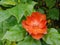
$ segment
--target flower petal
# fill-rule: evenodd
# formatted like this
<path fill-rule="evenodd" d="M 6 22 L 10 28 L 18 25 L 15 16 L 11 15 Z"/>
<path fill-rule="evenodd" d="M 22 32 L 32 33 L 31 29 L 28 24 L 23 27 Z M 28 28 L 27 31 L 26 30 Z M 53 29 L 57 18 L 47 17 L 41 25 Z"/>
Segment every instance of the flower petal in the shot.
<path fill-rule="evenodd" d="M 43 36 L 43 34 L 38 34 L 36 35 L 32 34 L 32 37 L 37 40 L 41 39 Z"/>

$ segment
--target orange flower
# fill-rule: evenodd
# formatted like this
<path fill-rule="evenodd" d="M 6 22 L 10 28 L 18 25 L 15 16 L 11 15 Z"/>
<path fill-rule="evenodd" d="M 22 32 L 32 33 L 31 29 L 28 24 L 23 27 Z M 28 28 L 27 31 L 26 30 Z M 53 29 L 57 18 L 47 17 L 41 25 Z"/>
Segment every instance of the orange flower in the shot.
<path fill-rule="evenodd" d="M 38 40 L 42 38 L 44 35 L 45 34 L 47 33 L 47 28 L 46 23 L 47 23 L 46 19 L 46 15 L 44 14 L 42 14 L 38 12 L 33 12 L 31 16 L 27 16 L 27 19 L 25 20 L 23 20 L 22 24 L 23 26 L 26 30 L 33 38 Z"/>

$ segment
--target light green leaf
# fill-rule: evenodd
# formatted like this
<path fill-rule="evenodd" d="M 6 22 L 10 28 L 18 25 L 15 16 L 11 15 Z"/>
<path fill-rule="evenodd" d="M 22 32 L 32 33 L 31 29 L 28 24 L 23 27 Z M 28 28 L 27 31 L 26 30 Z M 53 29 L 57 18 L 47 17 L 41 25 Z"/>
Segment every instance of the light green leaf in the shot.
<path fill-rule="evenodd" d="M 41 44 L 40 40 L 35 40 L 29 36 L 25 37 L 25 39 L 17 44 L 18 45 L 41 45 Z"/>
<path fill-rule="evenodd" d="M 60 45 L 60 35 L 56 29 L 52 28 L 48 30 L 48 34 L 42 39 L 48 44 L 53 45 Z"/>
<path fill-rule="evenodd" d="M 0 3 L 0 5 L 16 5 L 16 4 L 15 0 L 1 0 Z"/>
<path fill-rule="evenodd" d="M 32 2 L 28 4 L 27 2 L 26 7 L 26 12 L 24 12 L 28 14 L 26 15 L 30 15 L 33 11 L 34 13 L 34 5 L 37 3 L 35 2 L 32 1 Z"/>
<path fill-rule="evenodd" d="M 13 17 L 11 17 L 6 20 L 2 22 L 0 22 L 0 39 L 3 37 L 7 30 L 8 30 L 16 24 L 18 24 L 15 22 L 17 22 L 15 18 Z"/>
<path fill-rule="evenodd" d="M 24 9 L 25 5 L 23 4 L 19 4 L 21 5 L 16 5 L 18 6 L 11 8 L 13 9 L 9 9 L 10 14 L 15 16 L 18 21 L 19 22 L 23 16 L 24 15 L 25 7 Z"/>
<path fill-rule="evenodd" d="M 53 8 L 49 10 L 48 13 L 48 17 L 54 20 L 59 20 L 59 10 L 55 8 Z"/>
<path fill-rule="evenodd" d="M 2 10 L 4 11 L 0 11 L 0 22 L 4 21 L 10 17 L 11 16 L 7 10 L 6 11 Z"/>
<path fill-rule="evenodd" d="M 26 17 L 27 14 L 31 14 L 33 10 L 33 8 L 36 3 L 34 2 L 33 2 L 30 4 L 27 3 L 25 4 L 20 3 L 20 4 L 16 6 L 11 9 L 9 9 L 10 14 L 15 16 L 18 22 L 20 21 L 24 14 Z"/>
<path fill-rule="evenodd" d="M 9 26 L 7 24 L 4 20 L 3 22 L 0 22 L 0 41 L 1 39 L 4 35 L 6 31 L 7 31 Z"/>
<path fill-rule="evenodd" d="M 2 40 L 6 39 L 10 41 L 20 41 L 24 39 L 26 31 L 25 33 L 25 30 L 20 26 L 16 25 L 13 27 L 8 31 L 6 33 L 3 37 Z"/>
<path fill-rule="evenodd" d="M 44 0 L 46 3 L 47 7 L 51 8 L 55 5 L 56 1 L 57 0 Z"/>

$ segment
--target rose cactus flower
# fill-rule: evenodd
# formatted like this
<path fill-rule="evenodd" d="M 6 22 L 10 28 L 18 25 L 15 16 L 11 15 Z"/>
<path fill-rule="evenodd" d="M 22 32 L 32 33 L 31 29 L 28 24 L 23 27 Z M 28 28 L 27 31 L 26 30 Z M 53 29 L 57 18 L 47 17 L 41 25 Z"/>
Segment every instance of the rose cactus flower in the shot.
<path fill-rule="evenodd" d="M 26 30 L 33 38 L 37 40 L 41 39 L 44 35 L 45 34 L 47 34 L 47 29 L 46 22 L 47 24 L 46 15 L 38 12 L 34 12 L 29 16 L 27 16 L 26 20 L 24 20 L 22 21 L 22 25 Z"/>

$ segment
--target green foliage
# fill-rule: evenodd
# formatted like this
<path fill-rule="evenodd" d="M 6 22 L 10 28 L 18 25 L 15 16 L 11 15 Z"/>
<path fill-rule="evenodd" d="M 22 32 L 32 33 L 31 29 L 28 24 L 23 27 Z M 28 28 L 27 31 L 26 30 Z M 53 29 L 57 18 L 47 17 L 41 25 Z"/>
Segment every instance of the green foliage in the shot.
<path fill-rule="evenodd" d="M 5 11 L 1 10 L 0 13 L 0 22 L 1 22 L 7 19 L 11 16 L 9 12 L 7 10 Z M 7 16 L 7 14 L 8 14 L 8 15 Z"/>
<path fill-rule="evenodd" d="M 16 5 L 16 4 L 15 0 L 1 0 L 0 3 L 0 5 Z"/>
<path fill-rule="evenodd" d="M 28 37 L 25 37 L 25 39 L 17 44 L 18 45 L 41 45 L 41 42 L 39 40 L 35 40 L 30 37 L 31 36 L 26 36 Z"/>
<path fill-rule="evenodd" d="M 60 45 L 60 35 L 56 29 L 52 28 L 51 27 L 48 31 L 48 33 L 43 39 L 47 44 L 54 45 Z"/>
<path fill-rule="evenodd" d="M 17 25 L 17 22 L 15 18 L 14 17 L 10 17 L 10 18 L 2 22 L 0 22 L 0 41 L 2 37 L 3 37 L 7 30 L 8 30 L 14 26 L 16 23 Z M 9 19 L 10 19 L 10 20 L 9 21 Z"/>
<path fill-rule="evenodd" d="M 10 14 L 15 16 L 18 22 L 20 21 L 24 14 L 25 16 L 26 13 L 31 14 L 33 10 L 33 6 L 37 3 L 33 2 L 30 4 L 27 3 L 25 4 L 20 3 L 20 4 L 16 6 L 11 9 L 10 9 L 7 11 L 11 13 Z"/>
<path fill-rule="evenodd" d="M 60 25 L 59 20 L 59 11 L 58 7 L 59 9 L 57 2 L 56 4 L 56 0 L 0 0 L 0 45 L 60 45 L 60 29 L 56 22 L 53 21 L 57 20 L 57 21 Z M 34 12 L 37 11 L 44 14 L 44 12 L 47 16 L 47 20 L 50 20 L 47 26 L 47 27 L 51 26 L 50 27 L 50 29 L 48 28 L 48 32 L 47 33 L 42 39 L 43 40 L 36 40 L 31 37 L 25 30 L 22 26 L 22 20 L 26 19 L 27 16 L 31 15 L 32 12 Z M 51 27 L 55 27 L 55 22 L 57 26 L 56 27 L 58 26 L 58 29 L 52 28 Z"/>
<path fill-rule="evenodd" d="M 55 7 L 56 0 L 45 0 L 46 4 L 47 7 L 52 8 L 54 5 Z"/>
<path fill-rule="evenodd" d="M 59 10 L 55 8 L 53 8 L 49 10 L 48 13 L 48 17 L 54 20 L 59 20 Z"/>
<path fill-rule="evenodd" d="M 23 3 L 26 3 L 28 1 L 26 0 L 19 0 Z"/>
<path fill-rule="evenodd" d="M 11 41 L 6 40 L 6 41 L 5 45 L 11 45 Z"/>
<path fill-rule="evenodd" d="M 22 26 L 16 25 L 14 26 L 10 29 L 10 30 L 6 32 L 2 39 L 2 40 L 6 39 L 10 41 L 19 41 L 23 40 L 24 37 L 26 32 L 24 31 L 25 30 L 20 27 Z"/>
<path fill-rule="evenodd" d="M 44 10 L 40 8 L 41 9 L 38 9 L 39 12 L 44 13 Z"/>
<path fill-rule="evenodd" d="M 24 10 L 25 10 L 24 6 L 26 5 L 23 4 L 19 4 L 21 5 L 18 5 L 14 7 L 11 9 L 9 9 L 10 14 L 14 16 L 15 16 L 18 21 L 19 22 L 24 14 Z"/>
<path fill-rule="evenodd" d="M 3 45 L 2 41 L 0 39 L 0 45 Z"/>

